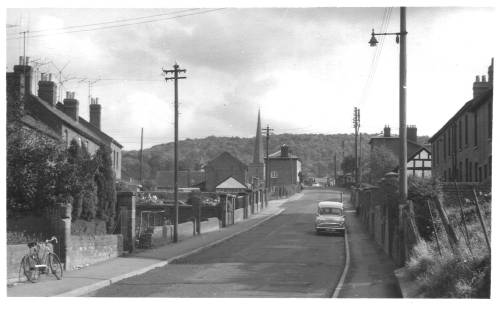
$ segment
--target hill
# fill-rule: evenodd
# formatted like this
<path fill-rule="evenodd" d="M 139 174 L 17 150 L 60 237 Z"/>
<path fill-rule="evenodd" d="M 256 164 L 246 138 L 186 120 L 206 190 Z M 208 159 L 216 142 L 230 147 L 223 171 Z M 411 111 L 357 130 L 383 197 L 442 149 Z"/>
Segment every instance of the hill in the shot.
<path fill-rule="evenodd" d="M 332 135 L 316 134 L 280 134 L 270 136 L 269 143 L 269 152 L 272 153 L 279 150 L 281 144 L 287 144 L 292 152 L 302 159 L 303 172 L 320 177 L 334 173 L 334 154 L 337 154 L 337 168 L 339 172 L 342 159 L 342 144 L 344 140 L 344 156 L 353 155 L 354 134 L 336 134 Z M 254 138 L 226 137 L 209 136 L 205 138 L 195 139 L 188 139 L 179 141 L 179 170 L 193 169 L 198 170 L 206 163 L 222 152 L 227 151 L 238 158 L 243 162 L 248 164 L 252 161 L 254 144 Z M 154 179 L 158 170 L 173 170 L 173 158 L 174 142 L 154 146 L 143 150 L 143 179 Z M 139 179 L 139 151 L 123 151 L 122 156 L 122 175 L 124 179 L 129 178 Z M 369 155 L 369 147 L 368 140 L 377 134 L 362 134 L 362 157 Z M 426 142 L 429 137 L 419 137 L 419 142 Z M 265 151 L 265 138 L 264 140 L 264 153 Z"/>

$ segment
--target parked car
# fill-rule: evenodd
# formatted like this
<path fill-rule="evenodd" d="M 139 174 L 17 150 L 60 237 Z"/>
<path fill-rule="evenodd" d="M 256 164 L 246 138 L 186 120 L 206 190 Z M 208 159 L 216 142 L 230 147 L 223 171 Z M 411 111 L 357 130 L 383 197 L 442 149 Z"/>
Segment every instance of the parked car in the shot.
<path fill-rule="evenodd" d="M 318 204 L 318 207 L 315 222 L 315 229 L 318 234 L 322 232 L 337 233 L 345 234 L 345 217 L 343 213 L 343 202 L 323 201 Z"/>

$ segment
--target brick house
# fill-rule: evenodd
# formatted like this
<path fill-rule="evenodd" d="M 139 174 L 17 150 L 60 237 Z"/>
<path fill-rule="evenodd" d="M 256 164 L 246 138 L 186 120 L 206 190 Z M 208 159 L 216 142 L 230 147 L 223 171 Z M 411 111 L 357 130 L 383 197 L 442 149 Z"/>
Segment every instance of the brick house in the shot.
<path fill-rule="evenodd" d="M 42 74 L 42 78 L 38 83 L 39 88 L 37 96 L 32 93 L 32 68 L 28 65 L 29 61 L 21 56 L 19 65 L 14 65 L 14 72 L 7 72 L 7 109 L 20 105 L 22 125 L 43 134 L 56 140 L 60 140 L 68 146 L 73 139 L 85 147 L 93 155 L 102 144 L 111 148 L 112 165 L 117 179 L 121 179 L 121 153 L 122 145 L 108 135 L 101 131 L 101 107 L 97 98 L 93 98 L 89 107 L 90 113 L 88 121 L 79 116 L 79 101 L 74 97 L 74 93 L 67 92 L 63 103 L 57 101 L 57 86 L 52 80 L 50 75 Z"/>
<path fill-rule="evenodd" d="M 445 181 L 470 182 L 480 182 L 491 179 L 492 169 L 492 131 L 493 113 L 492 109 L 494 60 L 492 59 L 488 71 L 488 81 L 484 74 L 481 79 L 478 75 L 473 85 L 473 98 L 464 104 L 448 121 L 440 130 L 430 138 L 433 153 L 432 168 L 433 175 Z"/>
<path fill-rule="evenodd" d="M 212 160 L 207 163 L 204 168 L 206 176 L 205 190 L 210 192 L 214 192 L 217 186 L 226 180 L 230 177 L 234 178 L 237 181 L 242 184 L 247 184 L 247 178 L 248 168 L 245 164 L 235 157 L 229 153 L 225 151 Z"/>
<path fill-rule="evenodd" d="M 427 147 L 417 142 L 417 126 L 407 126 L 407 152 L 408 156 L 407 161 L 407 166 L 408 176 L 431 177 L 431 163 L 432 153 Z M 391 136 L 391 128 L 388 126 L 384 126 L 383 136 L 370 138 L 371 153 L 375 147 L 383 146 L 393 153 L 396 158 L 399 158 L 400 149 L 400 141 L 398 136 Z M 394 171 L 398 170 L 399 166 L 397 166 Z"/>
<path fill-rule="evenodd" d="M 275 192 L 277 188 L 284 187 L 292 185 L 297 185 L 300 183 L 299 174 L 301 171 L 301 161 L 299 157 L 295 155 L 290 151 L 288 146 L 285 144 L 280 147 L 280 150 L 274 153 L 269 154 L 268 163 L 270 182 L 271 191 Z"/>

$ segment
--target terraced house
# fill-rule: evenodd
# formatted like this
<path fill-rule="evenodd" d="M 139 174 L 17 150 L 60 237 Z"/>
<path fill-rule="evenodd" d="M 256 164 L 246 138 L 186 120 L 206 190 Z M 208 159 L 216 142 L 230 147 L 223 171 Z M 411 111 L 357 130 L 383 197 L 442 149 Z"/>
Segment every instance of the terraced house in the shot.
<path fill-rule="evenodd" d="M 446 181 L 469 182 L 481 182 L 491 180 L 492 170 L 492 159 L 493 83 L 494 59 L 492 59 L 488 71 L 488 79 L 484 74 L 481 78 L 477 75 L 473 87 L 473 98 L 464 104 L 460 110 L 428 141 L 432 144 L 432 172 L 434 176 Z"/>
<path fill-rule="evenodd" d="M 112 165 L 117 179 L 121 179 L 121 153 L 122 145 L 101 130 L 101 112 L 102 108 L 97 98 L 92 98 L 89 108 L 90 113 L 88 122 L 79 115 L 79 102 L 75 97 L 75 92 L 66 92 L 66 97 L 61 104 L 58 99 L 57 85 L 52 79 L 50 74 L 43 74 L 38 84 L 38 90 L 37 95 L 33 94 L 32 84 L 33 76 L 32 68 L 29 64 L 29 58 L 21 56 L 18 65 L 14 66 L 13 72 L 7 72 L 7 109 L 13 109 L 17 104 L 22 116 L 20 120 L 22 125 L 54 139 L 62 141 L 68 146 L 73 139 L 86 148 L 92 155 L 102 145 L 107 146 L 111 149 Z"/>

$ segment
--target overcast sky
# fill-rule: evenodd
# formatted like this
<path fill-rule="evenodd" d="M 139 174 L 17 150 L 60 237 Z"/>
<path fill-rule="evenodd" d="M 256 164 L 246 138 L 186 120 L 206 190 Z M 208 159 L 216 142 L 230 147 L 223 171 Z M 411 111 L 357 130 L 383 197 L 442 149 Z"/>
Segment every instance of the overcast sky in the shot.
<path fill-rule="evenodd" d="M 293 8 L 257 9 L 229 8 L 213 11 L 209 9 L 186 9 L 181 7 L 166 9 L 7 9 L 7 70 L 11 72 L 24 48 L 18 32 L 29 30 L 26 52 L 31 58 L 55 64 L 41 65 L 39 71 L 57 73 L 56 67 L 67 65 L 63 71 L 65 77 L 99 79 L 92 87 L 92 97 L 98 97 L 102 106 L 102 129 L 130 150 L 140 147 L 140 128 L 144 127 L 145 147 L 173 141 L 173 84 L 163 81 L 162 68 L 169 69 L 176 61 L 186 72 L 187 79 L 179 81 L 180 114 L 180 139 L 211 136 L 255 136 L 257 112 L 261 109 L 263 126 L 268 124 L 278 133 L 352 133 L 353 106 L 361 106 L 361 132 L 375 133 L 382 131 L 385 124 L 390 124 L 396 134 L 398 129 L 398 110 L 399 48 L 393 37 L 386 37 L 383 47 L 379 49 L 378 66 L 374 74 L 372 62 L 377 49 L 368 46 L 371 30 L 381 31 L 384 17 L 391 13 L 387 29 L 390 33 L 399 31 L 399 8 Z M 433 135 L 472 95 L 472 84 L 476 75 L 485 75 L 494 53 L 494 10 L 490 8 L 409 8 L 407 10 L 408 50 L 408 124 L 417 125 L 419 135 Z M 64 90 L 75 91 L 80 103 L 80 115 L 88 120 L 88 84 L 77 79 L 64 82 Z M 372 87 L 365 87 L 370 79 Z"/>

